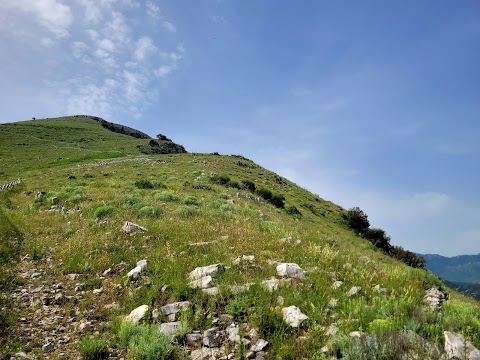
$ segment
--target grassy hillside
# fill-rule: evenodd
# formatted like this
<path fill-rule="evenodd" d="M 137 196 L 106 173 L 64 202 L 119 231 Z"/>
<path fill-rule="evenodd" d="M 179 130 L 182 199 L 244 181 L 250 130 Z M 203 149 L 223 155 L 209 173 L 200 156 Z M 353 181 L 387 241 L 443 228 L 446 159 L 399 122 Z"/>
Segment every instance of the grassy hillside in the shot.
<path fill-rule="evenodd" d="M 0 124 L 0 182 L 10 180 L 19 176 L 26 171 L 40 168 L 44 169 L 98 159 L 109 159 L 141 154 L 144 147 L 149 147 L 149 138 L 145 139 L 148 135 L 127 127 L 107 122 L 100 118 L 80 115 L 60 118 L 25 121 L 12 123 Z M 177 145 L 167 141 L 165 143 Z"/>
<path fill-rule="evenodd" d="M 344 218 L 345 210 L 242 157 L 194 154 L 134 155 L 140 140 L 110 132 L 89 119 L 63 118 L 55 120 L 33 121 L 1 125 L 0 157 L 4 179 L 22 178 L 21 184 L 0 192 L 1 288 L 0 348 L 5 356 L 21 351 L 38 358 L 106 358 L 107 354 L 130 359 L 185 359 L 202 347 L 198 342 L 191 345 L 193 330 L 202 332 L 215 326 L 222 332 L 232 320 L 242 341 L 223 340 L 217 358 L 233 354 L 234 358 L 299 359 L 357 359 L 440 358 L 444 330 L 459 332 L 480 347 L 480 309 L 477 302 L 453 292 L 440 311 L 426 309 L 423 300 L 426 290 L 434 286 L 446 290 L 440 279 L 428 271 L 412 268 L 391 258 L 349 229 Z M 213 295 L 190 287 L 188 275 L 195 267 L 223 263 L 226 269 L 213 278 L 219 293 Z M 157 333 L 158 325 L 170 321 L 163 315 L 151 311 L 177 301 L 189 301 L 189 306 L 178 315 L 178 333 L 174 339 Z M 279 278 L 276 268 L 279 263 L 295 263 L 308 272 L 304 279 L 284 279 L 272 293 L 261 285 L 266 279 Z M 309 318 L 296 327 L 289 326 L 282 317 L 282 307 L 296 306 Z M 147 305 L 149 310 L 138 326 L 125 321 L 125 316 L 141 305 Z M 149 265 L 135 281 L 126 275 L 143 258 Z M 120 230 L 127 220 L 148 229 L 129 235 Z M 265 354 L 261 351 L 248 355 L 252 344 L 259 344 L 259 338 L 268 341 Z M 258 197 L 270 192 L 270 201 Z M 355 331 L 360 332 L 358 338 L 348 335 Z M 241 260 L 243 255 L 255 257 Z"/>

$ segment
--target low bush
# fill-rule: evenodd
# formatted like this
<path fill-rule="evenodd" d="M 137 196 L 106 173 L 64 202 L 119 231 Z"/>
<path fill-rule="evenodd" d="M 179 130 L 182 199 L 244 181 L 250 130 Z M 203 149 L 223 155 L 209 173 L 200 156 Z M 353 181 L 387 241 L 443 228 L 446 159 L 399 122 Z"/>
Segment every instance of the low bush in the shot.
<path fill-rule="evenodd" d="M 227 185 L 230 181 L 230 177 L 227 175 L 224 174 L 220 175 L 216 174 L 211 177 L 211 181 L 216 184 L 221 185 Z"/>
<path fill-rule="evenodd" d="M 171 202 L 179 200 L 178 199 L 178 197 L 174 194 L 166 191 L 162 191 L 154 194 L 154 199 L 157 201 Z"/>
<path fill-rule="evenodd" d="M 273 194 L 272 191 L 264 187 L 261 187 L 257 192 L 262 198 L 268 201 L 272 199 Z"/>
<path fill-rule="evenodd" d="M 103 340 L 97 339 L 91 339 L 87 336 L 83 336 L 80 341 L 79 347 L 78 348 L 81 355 L 83 359 L 88 360 L 95 360 L 106 359 L 108 356 L 108 348 L 106 344 Z"/>
<path fill-rule="evenodd" d="M 253 192 L 256 190 L 256 186 L 255 186 L 254 182 L 253 182 L 249 180 L 243 180 L 242 183 L 243 188 L 244 188 Z"/>
<path fill-rule="evenodd" d="M 284 208 L 285 204 L 285 198 L 283 195 L 279 194 L 273 194 L 270 200 L 270 201 L 275 207 L 280 208 Z"/>
<path fill-rule="evenodd" d="M 113 213 L 115 209 L 113 206 L 109 205 L 104 205 L 96 208 L 94 213 L 94 217 L 100 219 L 105 217 Z"/>
<path fill-rule="evenodd" d="M 197 216 L 201 214 L 201 211 L 196 206 L 182 205 L 175 210 L 174 213 L 176 215 L 183 218 L 187 218 Z"/>
<path fill-rule="evenodd" d="M 158 218 L 162 213 L 162 209 L 156 206 L 144 206 L 137 211 L 137 216 L 140 217 L 145 217 Z"/>
<path fill-rule="evenodd" d="M 292 216 L 299 215 L 301 216 L 302 214 L 297 208 L 297 207 L 293 205 L 289 205 L 285 210 L 288 215 L 294 215 Z"/>
<path fill-rule="evenodd" d="M 199 203 L 198 199 L 194 196 L 190 195 L 187 195 L 182 201 L 183 204 L 186 205 L 194 205 L 198 206 L 199 204 Z"/>

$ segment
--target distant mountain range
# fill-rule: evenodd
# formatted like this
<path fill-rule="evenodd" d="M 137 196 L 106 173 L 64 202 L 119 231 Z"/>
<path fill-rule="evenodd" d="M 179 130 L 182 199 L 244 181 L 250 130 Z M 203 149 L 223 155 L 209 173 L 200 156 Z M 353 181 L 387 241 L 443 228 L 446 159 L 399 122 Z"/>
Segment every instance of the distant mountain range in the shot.
<path fill-rule="evenodd" d="M 480 300 L 480 254 L 474 255 L 463 255 L 451 257 L 447 257 L 435 254 L 419 254 L 427 261 L 426 268 L 438 276 L 445 280 L 446 284 L 450 287 L 456 289 L 460 292 L 474 297 Z"/>

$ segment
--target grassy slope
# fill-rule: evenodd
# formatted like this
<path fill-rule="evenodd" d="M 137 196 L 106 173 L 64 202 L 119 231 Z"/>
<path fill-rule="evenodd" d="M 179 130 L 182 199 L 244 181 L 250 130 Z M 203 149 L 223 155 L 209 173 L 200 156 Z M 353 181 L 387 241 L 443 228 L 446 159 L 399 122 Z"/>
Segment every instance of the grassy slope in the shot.
<path fill-rule="evenodd" d="M 194 304 L 190 326 L 202 330 L 212 326 L 212 318 L 227 310 L 257 329 L 271 344 L 269 351 L 271 358 L 321 358 L 320 349 L 329 344 L 332 356 L 336 351 L 331 338 L 324 331 L 335 321 L 341 332 L 334 339 L 348 343 L 341 335 L 357 330 L 369 332 L 392 330 L 397 334 L 407 329 L 441 346 L 443 330 L 460 331 L 480 346 L 479 303 L 454 293 L 444 306 L 443 315 L 422 312 L 424 290 L 441 281 L 429 272 L 410 268 L 384 255 L 367 242 L 357 237 L 344 226 L 341 208 L 244 159 L 239 159 L 249 167 L 235 165 L 236 157 L 190 154 L 128 157 L 102 162 L 89 160 L 81 166 L 69 163 L 58 164 L 58 157 L 79 159 L 88 154 L 133 153 L 138 140 L 125 138 L 120 144 L 118 135 L 101 132 L 89 121 L 73 122 L 71 134 L 57 133 L 51 121 L 8 124 L 9 135 L 0 144 L 1 162 L 15 157 L 17 163 L 6 168 L 6 173 L 22 177 L 25 184 L 2 195 L 2 218 L 22 233 L 21 255 L 27 254 L 41 265 L 48 256 L 59 265 L 47 270 L 49 277 L 64 281 L 67 273 L 80 273 L 82 281 L 104 287 L 100 298 L 88 291 L 77 306 L 81 318 L 90 316 L 93 309 L 99 322 L 100 337 L 114 346 L 119 316 L 142 304 L 158 307 L 170 302 L 188 299 Z M 210 183 L 209 178 L 214 173 L 229 175 L 232 180 L 249 180 L 285 195 L 287 205 L 295 205 L 303 215 L 294 217 L 270 205 L 262 206 L 248 200 L 235 198 L 238 190 Z M 311 273 L 304 284 L 296 283 L 271 294 L 256 287 L 244 294 L 232 295 L 227 286 L 261 281 L 277 274 L 271 261 L 294 262 Z M 196 267 L 218 262 L 232 267 L 216 279 L 222 294 L 215 299 L 189 288 L 186 274 Z M 292 331 L 281 324 L 281 311 L 276 307 L 277 295 L 284 296 L 285 306 L 296 305 L 311 318 L 302 329 Z M 143 257 L 149 260 L 148 282 L 139 288 L 126 280 L 125 273 Z M 137 222 L 148 229 L 148 233 L 127 236 L 119 230 L 125 220 Z M 233 259 L 244 254 L 255 255 L 258 265 L 253 268 L 232 266 Z M 111 206 L 112 212 L 102 219 L 95 220 L 95 210 L 102 206 Z M 123 260 L 125 270 L 101 279 L 104 269 L 117 267 Z M 159 189 L 138 189 L 134 183 L 139 180 L 151 180 Z M 362 286 L 361 296 L 347 298 L 344 293 L 352 286 Z M 10 278 L 4 273 L 2 287 L 16 282 L 15 267 L 11 267 Z M 177 197 L 172 201 L 158 200 L 157 192 L 167 191 Z M 160 215 L 148 218 L 142 210 L 146 205 L 159 210 Z M 22 343 L 5 335 L 9 349 L 22 349 Z M 302 240 L 300 244 L 281 244 L 277 240 L 289 236 Z M 186 208 L 181 201 L 187 196 L 194 196 L 199 203 Z M 192 248 L 188 243 L 219 240 L 216 244 Z M 29 146 L 42 158 L 33 162 L 28 157 Z M 384 298 L 372 289 L 378 284 L 388 290 Z M 34 196 L 39 191 L 48 192 L 43 199 L 35 201 Z M 120 306 L 108 311 L 103 306 L 116 301 Z M 338 289 L 332 289 L 334 279 L 345 283 Z M 58 200 L 57 210 L 50 208 L 53 196 Z M 333 297 L 340 303 L 332 309 L 328 304 Z M 297 342 L 296 337 L 309 334 L 305 342 Z M 259 212 L 268 215 L 268 220 L 260 219 Z M 71 139 L 81 137 L 86 141 L 77 143 Z M 92 141 L 90 137 L 97 139 L 100 132 L 105 139 Z M 170 286 L 166 293 L 160 290 L 165 284 Z M 35 145 L 11 145 L 31 142 Z M 66 211 L 56 211 L 64 206 Z"/>
<path fill-rule="evenodd" d="M 149 140 L 142 140 L 110 131 L 104 128 L 96 121 L 86 116 L 70 117 L 0 124 L 0 182 L 12 180 L 28 170 L 42 168 L 49 168 L 87 160 L 111 158 L 140 153 L 136 147 L 140 144 L 146 144 Z"/>

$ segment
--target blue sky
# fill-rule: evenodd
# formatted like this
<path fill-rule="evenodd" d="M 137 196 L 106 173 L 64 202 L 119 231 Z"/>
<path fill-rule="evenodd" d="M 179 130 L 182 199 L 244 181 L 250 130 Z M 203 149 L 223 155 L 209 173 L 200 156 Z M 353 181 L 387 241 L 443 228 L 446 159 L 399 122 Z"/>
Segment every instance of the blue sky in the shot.
<path fill-rule="evenodd" d="M 392 238 L 392 242 L 413 251 L 446 255 L 475 254 L 480 252 L 480 41 L 480 1 L 470 1 L 352 1 L 156 0 L 0 0 L 0 122 L 76 114 L 90 114 L 137 128 L 152 135 L 163 133 L 193 152 L 215 152 L 243 155 L 329 200 L 348 208 L 359 205 L 368 215 L 372 226 L 383 228 Z"/>

